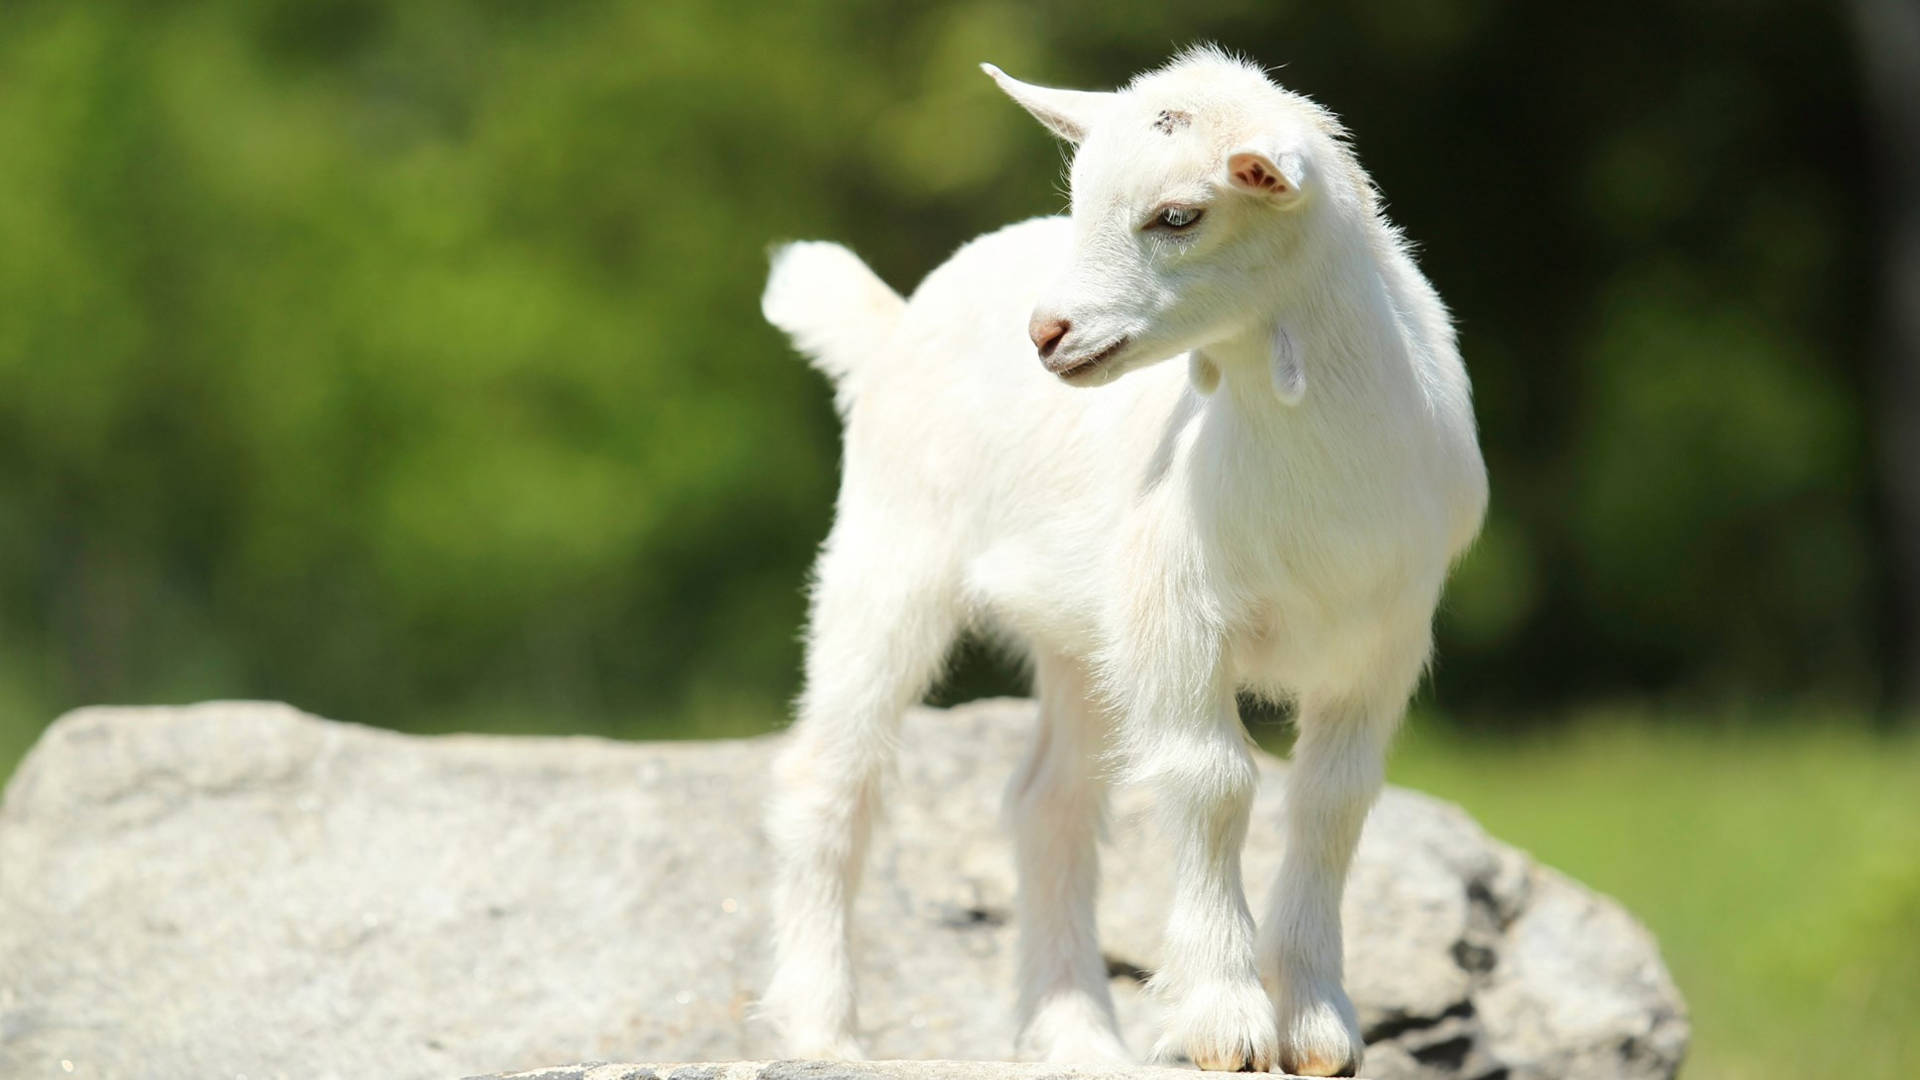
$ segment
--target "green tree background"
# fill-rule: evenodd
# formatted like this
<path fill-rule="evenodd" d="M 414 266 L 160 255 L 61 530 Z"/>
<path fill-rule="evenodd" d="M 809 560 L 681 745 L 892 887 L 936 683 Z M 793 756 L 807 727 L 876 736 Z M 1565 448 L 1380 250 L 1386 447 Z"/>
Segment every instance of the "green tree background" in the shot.
<path fill-rule="evenodd" d="M 1887 540 L 1879 530 L 1867 412 L 1871 191 L 1860 87 L 1842 13 L 1819 3 L 1681 4 L 1565 12 L 1525 3 L 1050 5 L 476 3 L 291 0 L 281 3 L 11 5 L 0 31 L 0 684 L 24 716 L 94 701 L 261 695 L 372 723 L 497 722 L 655 732 L 693 721 L 763 723 L 794 690 L 804 571 L 831 509 L 837 434 L 825 388 L 756 317 L 767 243 L 799 235 L 847 239 L 903 290 L 972 234 L 1059 207 L 1060 151 L 975 69 L 985 57 L 1035 81 L 1110 86 L 1190 40 L 1212 38 L 1284 66 L 1280 78 L 1336 107 L 1462 325 L 1496 491 L 1490 523 L 1442 612 L 1438 698 L 1448 710 L 1522 723 L 1592 698 L 1809 699 L 1873 707 L 1888 687 Z"/>
<path fill-rule="evenodd" d="M 1338 112 L 1460 323 L 1493 479 L 1492 517 L 1441 612 L 1434 727 L 1522 741 L 1411 754 L 1414 777 L 1471 788 L 1475 768 L 1630 768 L 1693 760 L 1731 786 L 1697 792 L 1720 807 L 1771 807 L 1722 748 L 1674 758 L 1590 735 L 1596 708 L 1764 740 L 1791 724 L 1831 732 L 1820 782 L 1875 776 L 1850 827 L 1881 830 L 1920 811 L 1903 793 L 1920 766 L 1897 705 L 1910 679 L 1920 538 L 1900 533 L 1883 445 L 1906 416 L 1874 408 L 1886 366 L 1916 358 L 1875 346 L 1877 264 L 1887 200 L 1850 9 L 1818 0 L 1547 5 L 1511 0 L 1189 0 L 1185 3 L 592 0 L 14 1 L 0 8 L 0 775 L 53 715 L 77 704 L 258 696 L 383 726 L 674 736 L 758 732 L 778 724 L 796 687 L 805 569 L 829 522 L 838 447 L 828 389 L 756 314 L 769 241 L 814 236 L 846 240 L 903 291 L 973 234 L 1060 208 L 1062 152 L 976 70 L 987 59 L 1033 82 L 1104 88 L 1201 39 L 1251 54 Z M 1658 882 L 1608 878 L 1664 930 L 1688 990 L 1747 1019 L 1738 1036 L 1762 1051 L 1788 1011 L 1859 1023 L 1920 997 L 1879 944 L 1920 937 L 1920 865 L 1874 851 L 1840 880 L 1872 888 L 1806 901 L 1815 921 L 1870 893 L 1831 948 L 1859 952 L 1865 997 L 1741 998 L 1709 918 L 1663 920 Z M 1526 810 L 1466 798 L 1496 826 L 1553 850 Z M 948 697 L 1010 686 L 1005 671 L 965 666 Z M 1590 752 L 1524 756 L 1542 738 Z M 1816 830 L 1800 838 L 1811 859 L 1833 846 Z M 1711 1070 L 1740 1072 L 1724 1045 Z"/>

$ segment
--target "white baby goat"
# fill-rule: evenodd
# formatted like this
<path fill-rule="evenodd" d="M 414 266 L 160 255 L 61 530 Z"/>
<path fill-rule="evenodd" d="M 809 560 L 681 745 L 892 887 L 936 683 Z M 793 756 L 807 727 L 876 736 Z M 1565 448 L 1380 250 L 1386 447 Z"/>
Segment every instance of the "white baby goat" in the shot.
<path fill-rule="evenodd" d="M 1450 565 L 1476 535 L 1488 496 L 1467 384 L 1446 309 L 1414 263 L 1332 115 L 1227 55 L 1198 49 L 1110 94 L 1025 85 L 986 65 L 1003 90 L 1078 151 L 1071 167 L 1072 217 L 1027 221 L 968 243 L 904 302 L 842 246 L 802 242 L 778 252 L 763 312 L 836 380 L 846 454 L 835 523 L 818 561 L 799 718 L 777 766 L 769 822 L 777 856 L 775 973 L 763 1004 L 797 1056 L 859 1057 L 848 917 L 902 712 L 928 689 L 958 633 L 981 627 L 1031 654 L 1042 710 L 1033 750 L 1009 794 L 1017 838 L 1021 1045 L 1049 1061 L 1126 1060 L 1096 934 L 1097 835 L 1108 773 L 1151 785 L 1177 850 L 1175 892 L 1155 987 L 1169 1004 L 1170 1028 L 1157 1051 L 1211 1068 L 1352 1075 L 1365 1047 L 1342 983 L 1341 891 L 1365 816 L 1382 783 L 1383 755 L 1430 653 L 1430 621 Z M 1286 854 L 1259 940 L 1243 892 L 1239 860 L 1257 776 L 1235 702 L 1241 690 L 1293 703 L 1299 731 L 1286 799 Z"/>

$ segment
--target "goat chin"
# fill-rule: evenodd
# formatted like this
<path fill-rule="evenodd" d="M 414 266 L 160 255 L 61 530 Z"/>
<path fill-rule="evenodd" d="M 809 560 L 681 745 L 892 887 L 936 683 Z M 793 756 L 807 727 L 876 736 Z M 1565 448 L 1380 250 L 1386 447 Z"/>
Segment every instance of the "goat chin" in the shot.
<path fill-rule="evenodd" d="M 1429 656 L 1431 618 L 1449 568 L 1477 532 L 1488 495 L 1465 375 L 1446 310 L 1388 222 L 1333 116 L 1225 55 L 1201 49 L 1112 93 L 1050 90 L 989 71 L 1014 100 L 1079 148 L 1072 171 L 1075 217 L 1028 220 L 968 243 L 903 301 L 845 248 L 817 241 L 779 249 L 762 308 L 833 381 L 846 432 L 836 523 L 817 560 L 799 717 L 780 758 L 767 817 L 776 852 L 775 977 L 764 1007 L 796 1049 L 845 1056 L 859 1053 L 847 920 L 900 714 L 926 692 L 959 633 L 993 632 L 1031 656 L 1042 717 L 1030 759 L 1008 797 L 1021 883 L 1021 1050 L 1056 1062 L 1124 1057 L 1093 922 L 1098 823 L 1105 785 L 1116 779 L 1152 785 L 1176 853 L 1176 885 L 1155 989 L 1168 1000 L 1169 1026 L 1158 1050 L 1211 1068 L 1353 1073 L 1365 1048 L 1341 980 L 1340 893 L 1363 820 L 1381 784 L 1383 753 Z M 1300 730 L 1288 799 L 1286 862 L 1258 935 L 1240 888 L 1239 856 L 1255 779 L 1234 702 L 1245 689 L 1293 701 Z M 1048 373 L 1027 337 L 1034 337 L 1082 387 Z M 1090 375 L 1072 362 L 1122 340 Z"/>

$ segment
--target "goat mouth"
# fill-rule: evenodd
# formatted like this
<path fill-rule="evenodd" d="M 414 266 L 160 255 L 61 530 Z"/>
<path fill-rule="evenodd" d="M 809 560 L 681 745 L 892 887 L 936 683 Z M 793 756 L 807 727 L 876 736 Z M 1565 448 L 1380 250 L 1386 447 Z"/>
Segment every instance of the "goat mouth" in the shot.
<path fill-rule="evenodd" d="M 1095 353 L 1066 367 L 1055 367 L 1047 365 L 1054 375 L 1064 380 L 1071 379 L 1091 372 L 1120 352 L 1129 342 L 1130 338 L 1122 337 Z"/>

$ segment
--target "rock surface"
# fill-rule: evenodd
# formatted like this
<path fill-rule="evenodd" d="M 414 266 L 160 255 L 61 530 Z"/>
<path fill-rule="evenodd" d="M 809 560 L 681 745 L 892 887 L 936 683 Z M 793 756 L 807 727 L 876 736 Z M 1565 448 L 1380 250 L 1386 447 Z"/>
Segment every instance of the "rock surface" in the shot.
<path fill-rule="evenodd" d="M 823 1066 L 738 1064 L 780 1053 L 751 1004 L 766 972 L 766 849 L 756 824 L 772 741 L 628 744 L 586 738 L 414 737 L 313 718 L 281 705 L 218 703 L 183 708 L 81 709 L 51 726 L 9 784 L 0 813 L 0 1076 L 446 1078 L 591 1060 L 737 1062 L 677 1080 L 836 1080 L 843 1077 L 1039 1080 L 1020 1070 L 967 1072 L 962 1064 L 819 1073 Z M 1454 806 L 1391 789 L 1370 817 L 1346 900 L 1349 983 L 1371 1042 L 1363 1073 L 1376 1078 L 1650 1078 L 1671 1076 L 1687 1041 L 1685 1011 L 1648 934 L 1617 906 L 1489 838 Z M 884 1058 L 1002 1058 L 1011 1052 L 1013 870 L 998 818 L 999 795 L 1034 721 L 1030 703 L 1005 701 L 910 715 L 891 819 L 877 835 L 860 904 L 857 950 L 868 1051 Z M 1127 1037 L 1137 1051 L 1151 1046 L 1156 1009 L 1137 981 L 1155 966 L 1167 860 L 1140 791 L 1119 792 L 1106 862 L 1102 928 Z M 1277 865 L 1283 763 L 1268 758 L 1245 862 L 1257 909 Z M 603 1079 L 672 1066 L 607 1066 L 535 1074 Z"/>
<path fill-rule="evenodd" d="M 1142 1065 L 1130 1067 L 1105 1065 L 1065 1067 L 1035 1063 L 952 1060 L 899 1060 L 852 1062 L 800 1061 L 785 1060 L 716 1063 L 634 1064 L 592 1063 L 466 1078 L 470 1080 L 1193 1080 L 1194 1070 Z"/>

